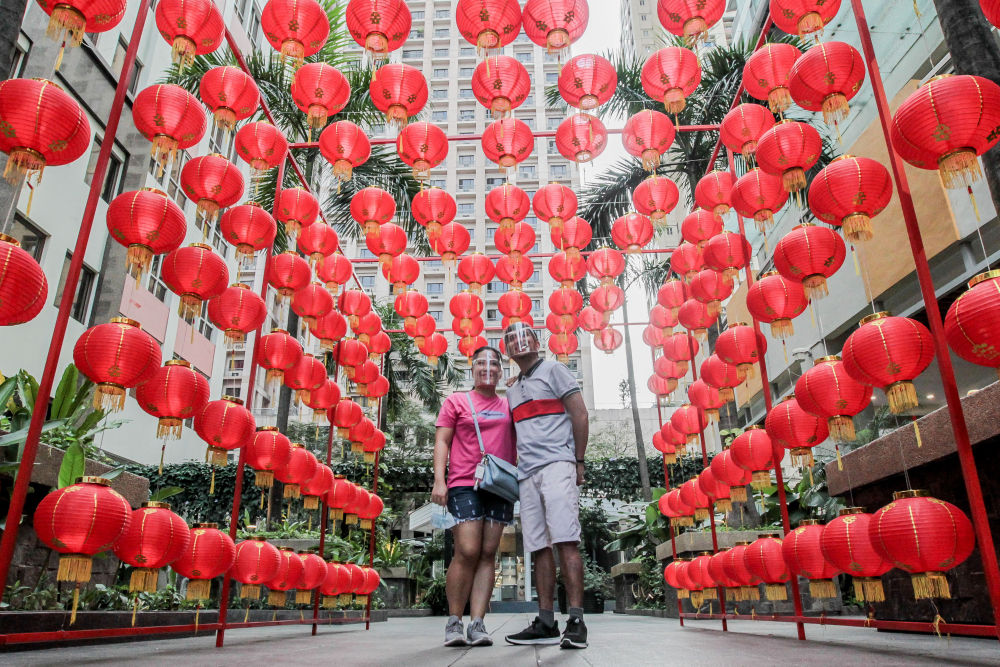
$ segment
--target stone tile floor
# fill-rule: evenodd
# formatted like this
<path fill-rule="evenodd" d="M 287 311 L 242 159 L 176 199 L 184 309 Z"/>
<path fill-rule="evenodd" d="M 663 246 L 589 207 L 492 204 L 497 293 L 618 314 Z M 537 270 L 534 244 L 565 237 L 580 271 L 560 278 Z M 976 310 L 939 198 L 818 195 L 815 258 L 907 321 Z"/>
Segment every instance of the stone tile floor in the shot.
<path fill-rule="evenodd" d="M 882 633 L 862 628 L 806 626 L 808 641 L 796 641 L 794 624 L 748 621 L 730 622 L 730 633 L 721 633 L 718 621 L 691 621 L 682 629 L 675 620 L 605 614 L 586 617 L 590 631 L 590 649 L 579 651 L 562 650 L 557 647 L 517 647 L 504 644 L 503 636 L 521 629 L 531 620 L 528 614 L 497 614 L 487 617 L 487 626 L 497 643 L 489 648 L 459 649 L 442 647 L 444 618 L 393 619 L 373 625 L 369 632 L 358 626 L 321 627 L 317 637 L 310 636 L 308 626 L 229 631 L 224 649 L 216 650 L 212 636 L 95 646 L 57 648 L 0 655 L 0 664 L 9 666 L 127 664 L 158 665 L 309 665 L 434 665 L 449 666 L 502 665 L 506 667 L 525 665 L 682 665 L 686 667 L 754 664 L 763 665 L 1000 665 L 1000 642 L 993 640 Z"/>

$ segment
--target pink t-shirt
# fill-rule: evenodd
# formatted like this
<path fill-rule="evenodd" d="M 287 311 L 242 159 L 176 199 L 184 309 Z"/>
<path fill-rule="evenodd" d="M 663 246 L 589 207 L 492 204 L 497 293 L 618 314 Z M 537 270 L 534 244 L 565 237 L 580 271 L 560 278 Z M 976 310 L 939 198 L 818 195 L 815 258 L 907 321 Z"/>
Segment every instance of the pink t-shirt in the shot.
<path fill-rule="evenodd" d="M 456 392 L 444 401 L 435 426 L 453 428 L 454 434 L 449 456 L 448 487 L 471 486 L 475 483 L 475 469 L 481 458 L 479 446 L 470 406 L 465 392 Z M 491 400 L 476 392 L 470 391 L 477 413 L 485 451 L 514 464 L 516 460 L 515 435 L 513 422 L 507 400 L 499 395 Z"/>

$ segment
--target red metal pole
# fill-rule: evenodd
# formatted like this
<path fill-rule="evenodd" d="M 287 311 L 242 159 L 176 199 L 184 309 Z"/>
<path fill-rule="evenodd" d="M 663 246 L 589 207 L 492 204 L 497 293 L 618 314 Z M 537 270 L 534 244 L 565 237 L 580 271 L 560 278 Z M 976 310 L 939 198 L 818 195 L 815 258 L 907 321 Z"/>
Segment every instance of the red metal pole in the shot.
<path fill-rule="evenodd" d="M 326 535 L 329 529 L 328 525 L 329 519 L 329 507 L 326 502 L 322 502 L 321 509 L 319 556 L 325 560 L 325 547 Z M 316 635 L 318 618 L 320 595 L 319 587 L 314 591 L 313 598 L 313 616 L 312 635 Z M 332 455 L 333 435 L 335 430 L 335 426 L 329 418 L 329 412 L 328 414 L 329 430 L 327 448 L 326 465 L 330 468 L 332 461 Z M 334 382 L 337 382 L 339 371 L 339 363 L 335 361 L 333 377 Z"/>
<path fill-rule="evenodd" d="M 369 568 L 373 567 L 374 554 L 376 537 L 376 526 L 377 519 L 373 519 L 371 529 L 369 545 Z M 375 455 L 373 475 L 372 494 L 377 495 L 379 475 L 379 468 L 381 451 L 377 451 Z M 367 599 L 365 616 L 366 622 L 366 630 L 370 630 L 372 594 L 370 594 Z M 381 396 L 378 400 L 377 411 L 377 428 L 381 429 L 382 425 L 383 407 L 383 400 Z M 380 374 L 384 372 L 385 358 L 384 354 L 380 361 Z"/>
<path fill-rule="evenodd" d="M 140 0 L 135 22 L 124 58 L 94 171 L 77 238 L 63 287 L 59 307 L 24 446 L 10 498 L 9 507 L 0 544 L 0 591 L 4 590 L 12 561 L 25 501 L 38 448 L 41 431 L 49 407 L 52 388 L 74 298 L 76 294 L 83 262 L 89 242 L 98 201 L 104 183 L 113 146 L 115 142 L 127 91 L 146 19 L 149 12 L 150 0 Z"/>
<path fill-rule="evenodd" d="M 969 503 L 994 617 L 995 628 L 1000 637 L 1000 569 L 967 426 L 962 408 L 949 349 L 946 343 L 939 306 L 903 162 L 892 146 L 890 138 L 890 123 L 892 117 L 866 17 L 862 0 L 851 0 L 860 38 L 889 155 L 890 163 L 908 235 L 918 280 L 935 346 L 937 360 L 960 465 Z"/>
<path fill-rule="evenodd" d="M 704 125 L 675 125 L 675 130 L 679 132 L 719 131 L 719 125 L 708 124 Z M 475 141 L 481 141 L 483 134 L 461 134 L 459 135 L 450 135 L 445 138 L 450 142 Z M 291 149 L 308 148 L 318 148 L 318 141 L 312 142 L 294 142 L 289 144 Z M 552 138 L 556 136 L 556 131 L 534 131 L 533 135 L 535 139 L 546 138 Z M 385 138 L 383 139 L 371 139 L 370 144 L 375 145 L 396 145 L 396 139 Z M 607 134 L 620 134 L 625 130 L 622 128 L 607 128 Z"/>
<path fill-rule="evenodd" d="M 245 460 L 245 446 L 239 449 L 229 530 L 229 537 L 235 541 L 237 531 L 243 484 L 243 475 Z M 226 629 L 231 581 L 230 573 L 224 573 L 220 594 L 220 605 L 216 646 L 222 648 Z M 252 411 L 258 364 L 255 349 L 262 335 L 262 325 L 255 330 L 253 347 L 248 349 L 250 360 L 246 406 Z M 269 246 L 266 250 L 264 269 L 259 294 L 266 301 L 268 285 L 267 270 L 273 249 Z M 278 196 L 282 188 L 285 171 L 285 161 L 277 166 L 277 178 L 273 208 L 273 212 L 277 214 Z"/>
<path fill-rule="evenodd" d="M 674 527 L 673 524 L 668 521 L 672 556 L 672 560 L 676 561 L 677 554 Z M 663 454 L 663 467 L 665 491 L 670 492 L 670 484 L 668 464 L 666 458 L 666 454 Z M 677 597 L 678 618 L 680 626 L 684 627 L 683 609 L 681 599 Z M 658 419 L 661 430 L 664 424 L 662 412 L 659 397 L 657 397 L 656 402 Z M 651 356 L 654 363 L 656 358 L 655 351 L 651 348 Z"/>
<path fill-rule="evenodd" d="M 668 247 L 666 248 L 648 248 L 640 250 L 633 254 L 665 254 L 672 253 L 676 247 Z M 548 252 L 544 253 L 535 253 L 528 255 L 524 255 L 523 259 L 528 260 L 543 258 L 550 258 L 555 256 L 558 252 Z M 348 258 L 354 264 L 371 264 L 379 262 L 378 258 Z M 413 257 L 417 262 L 432 261 L 440 261 L 440 257 L 434 256 Z M 485 254 L 488 258 L 494 261 L 506 255 L 499 254 Z M 581 251 L 581 256 L 586 257 L 596 251 Z"/>

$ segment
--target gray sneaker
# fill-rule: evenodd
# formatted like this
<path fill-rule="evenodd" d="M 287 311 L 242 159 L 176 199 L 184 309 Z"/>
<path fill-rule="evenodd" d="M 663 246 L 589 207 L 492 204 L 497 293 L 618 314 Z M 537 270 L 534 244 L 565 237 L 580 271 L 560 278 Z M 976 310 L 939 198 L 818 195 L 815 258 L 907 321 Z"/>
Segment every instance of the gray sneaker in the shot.
<path fill-rule="evenodd" d="M 461 618 L 454 616 L 450 616 L 447 622 L 445 632 L 445 646 L 450 647 L 459 647 L 468 646 L 465 637 L 463 624 Z"/>
<path fill-rule="evenodd" d="M 476 618 L 471 621 L 467 631 L 468 644 L 471 646 L 493 646 L 493 641 L 486 629 L 483 619 Z"/>

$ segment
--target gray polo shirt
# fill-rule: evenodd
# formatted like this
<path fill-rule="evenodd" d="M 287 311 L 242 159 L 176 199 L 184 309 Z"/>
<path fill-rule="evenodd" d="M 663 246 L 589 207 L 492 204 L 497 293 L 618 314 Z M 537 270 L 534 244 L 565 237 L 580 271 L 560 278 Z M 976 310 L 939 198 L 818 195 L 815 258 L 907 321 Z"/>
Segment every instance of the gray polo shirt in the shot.
<path fill-rule="evenodd" d="M 547 464 L 559 461 L 575 462 L 576 458 L 574 440 L 571 421 L 562 400 L 580 390 L 578 383 L 567 367 L 561 363 L 540 359 L 528 371 L 519 375 L 518 380 L 507 390 L 506 395 L 515 424 L 517 439 L 518 465 L 519 476 L 524 479 Z"/>

